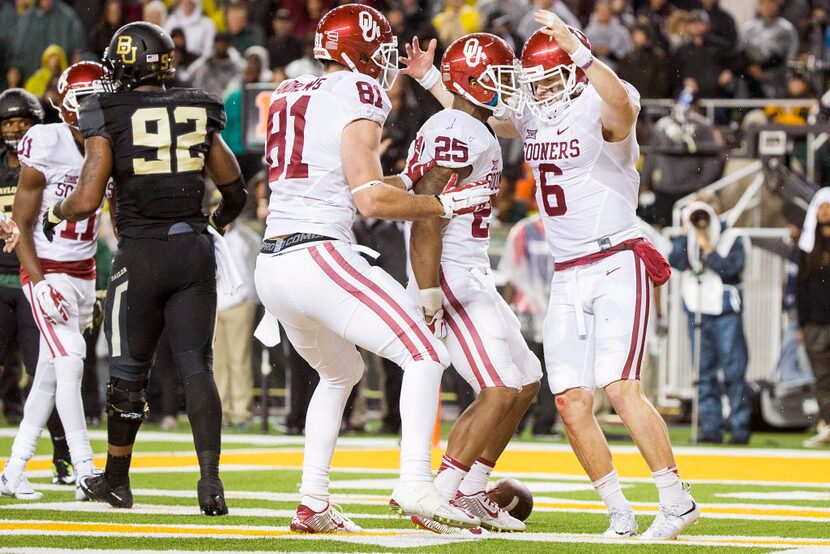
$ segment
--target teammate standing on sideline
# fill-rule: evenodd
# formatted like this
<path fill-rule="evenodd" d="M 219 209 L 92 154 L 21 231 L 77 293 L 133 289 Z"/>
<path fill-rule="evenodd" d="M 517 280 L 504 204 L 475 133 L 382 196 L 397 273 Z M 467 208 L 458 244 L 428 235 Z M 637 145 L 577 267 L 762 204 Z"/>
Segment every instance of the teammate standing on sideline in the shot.
<path fill-rule="evenodd" d="M 21 241 L 16 251 L 21 264 L 21 282 L 40 331 L 40 347 L 33 385 L 24 409 L 24 417 L 14 441 L 10 458 L 0 479 L 0 490 L 5 494 L 32 500 L 43 497 L 31 488 L 23 473 L 27 462 L 33 455 L 40 435 L 55 406 L 59 413 L 77 480 L 93 474 L 93 454 L 88 437 L 81 393 L 81 385 L 86 345 L 82 330 L 91 322 L 95 296 L 95 252 L 102 197 L 83 221 L 66 223 L 45 236 L 41 227 L 41 216 L 54 201 L 68 195 L 78 183 L 83 161 L 84 140 L 77 127 L 77 107 L 83 98 L 103 89 L 106 70 L 98 63 L 82 62 L 65 69 L 58 81 L 59 108 L 62 123 L 32 126 L 17 147 L 22 168 L 14 202 L 14 217 L 21 222 Z M 84 492 L 76 486 L 76 499 L 86 500 Z"/>
<path fill-rule="evenodd" d="M 440 379 L 449 359 L 445 348 L 430 332 L 416 306 L 398 282 L 378 267 L 372 267 L 352 248 L 352 226 L 356 209 L 365 217 L 396 220 L 451 217 L 487 202 L 492 191 L 483 183 L 456 189 L 453 177 L 443 195 L 412 195 L 407 192 L 429 166 L 412 159 L 404 174 L 384 178 L 379 158 L 382 127 L 391 107 L 385 89 L 391 86 L 397 74 L 397 41 L 386 18 L 373 8 L 349 3 L 329 11 L 317 24 L 314 54 L 326 66 L 323 77 L 305 75 L 283 82 L 271 96 L 266 153 L 269 166 L 270 203 L 264 242 L 255 273 L 256 290 L 270 316 L 278 320 L 295 349 L 321 375 L 308 409 L 301 500 L 290 528 L 303 533 L 353 531 L 361 529 L 331 506 L 328 491 L 330 467 L 345 404 L 352 388 L 363 375 L 364 365 L 356 345 L 393 361 L 404 370 L 400 408 L 402 421 L 401 480 L 392 493 L 391 506 L 408 515 L 418 515 L 461 527 L 477 527 L 480 521 L 451 506 L 434 487 L 430 467 L 430 440 L 437 410 Z"/>
<path fill-rule="evenodd" d="M 22 352 L 26 373 L 33 377 L 37 365 L 40 336 L 31 306 L 26 299 L 20 281 L 20 262 L 14 252 L 0 253 L 0 302 L 4 307 L 0 321 L 0 360 L 7 360 L 14 346 L 18 346 Z M 44 113 L 39 101 L 34 95 L 22 89 L 9 89 L 0 94 L 0 129 L 4 146 L 0 155 L 0 208 L 6 217 L 11 214 L 20 174 L 20 163 L 17 153 L 18 146 L 26 133 L 32 126 L 43 122 Z M 53 484 L 74 484 L 75 479 L 63 428 L 57 410 L 53 409 L 46 425 L 53 445 Z M 20 492 L 20 497 L 25 497 L 26 493 Z"/>
<path fill-rule="evenodd" d="M 605 536 L 634 536 L 638 529 L 630 503 L 623 495 L 606 440 L 593 414 L 593 389 L 603 387 L 653 473 L 660 497 L 660 511 L 643 539 L 672 539 L 699 518 L 700 510 L 679 477 L 665 423 L 642 393 L 639 376 L 653 283 L 662 284 L 671 273 L 666 262 L 640 234 L 635 215 L 639 178 L 634 166 L 639 151 L 633 131 L 639 109 L 639 94 L 592 54 L 586 37 L 568 27 L 555 14 L 542 10 L 535 17 L 545 26 L 529 38 L 522 52 L 523 80 L 530 86 L 529 110 L 521 117 L 493 124 L 498 135 L 522 139 L 526 161 L 532 166 L 537 182 L 537 201 L 542 210 L 547 239 L 556 263 L 549 309 L 545 324 L 545 359 L 552 391 L 573 449 L 609 510 L 610 524 Z M 432 67 L 434 43 L 424 53 L 415 40 L 407 49 L 407 72 L 433 93 L 445 107 L 451 103 L 451 97 L 437 86 L 437 70 Z"/>
<path fill-rule="evenodd" d="M 161 332 L 168 332 L 176 367 L 184 385 L 187 411 L 201 472 L 197 488 L 200 510 L 208 516 L 228 513 L 218 469 L 220 453 L 221 404 L 211 370 L 212 343 L 216 309 L 216 264 L 213 239 L 207 229 L 209 224 L 220 231 L 241 212 L 247 195 L 237 162 L 219 135 L 226 119 L 221 99 L 198 89 L 164 89 L 174 76 L 173 43 L 165 31 L 152 24 L 141 22 L 126 25 L 116 32 L 103 58 L 110 70 L 113 93 L 89 97 L 80 108 L 80 129 L 86 139 L 86 154 L 78 186 L 68 198 L 51 205 L 45 217 L 45 232 L 64 219 L 75 220 L 86 218 L 101 201 L 109 177 L 115 180 L 116 228 L 120 241 L 114 260 L 107 297 L 106 330 L 110 354 L 110 379 L 107 387 L 108 449 L 106 472 L 79 481 L 89 498 L 127 509 L 133 502 L 129 481 L 129 470 L 134 440 L 147 411 L 146 398 L 147 377 Z M 223 199 L 208 218 L 202 211 L 206 171 L 217 185 Z"/>
<path fill-rule="evenodd" d="M 482 528 L 497 531 L 524 531 L 525 524 L 498 507 L 485 493 L 487 482 L 495 464 L 538 391 L 542 375 L 540 362 L 527 346 L 515 315 L 498 293 L 492 278 L 489 256 L 491 207 L 489 203 L 483 210 L 444 222 L 437 219 L 416 221 L 412 227 L 410 254 L 424 314 L 438 338 L 445 337 L 452 364 L 478 395 L 454 424 L 435 484 L 446 500 L 481 519 Z M 436 194 L 451 175 L 456 175 L 462 183 L 484 178 L 497 193 L 502 169 L 502 149 L 487 121 L 495 112 L 505 118 L 510 111 L 521 112 L 522 95 L 518 89 L 519 66 L 512 49 L 501 38 L 485 33 L 476 33 L 459 38 L 447 47 L 441 65 L 443 86 L 453 94 L 453 106 L 435 114 L 420 128 L 409 155 L 424 160 L 434 160 L 438 163 L 415 188 L 416 192 Z M 445 525 L 418 517 L 411 518 L 416 525 L 441 533 L 452 532 Z"/>

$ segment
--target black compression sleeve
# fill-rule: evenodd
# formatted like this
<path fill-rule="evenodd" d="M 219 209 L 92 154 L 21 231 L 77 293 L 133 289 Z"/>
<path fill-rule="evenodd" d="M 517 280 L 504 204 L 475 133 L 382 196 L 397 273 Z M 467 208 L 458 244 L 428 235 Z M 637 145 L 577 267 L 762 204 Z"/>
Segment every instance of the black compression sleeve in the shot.
<path fill-rule="evenodd" d="M 218 227 L 223 228 L 235 219 L 242 211 L 246 203 L 247 195 L 243 179 L 240 175 L 236 180 L 230 183 L 216 186 L 222 197 L 221 201 L 213 213 L 212 219 Z"/>

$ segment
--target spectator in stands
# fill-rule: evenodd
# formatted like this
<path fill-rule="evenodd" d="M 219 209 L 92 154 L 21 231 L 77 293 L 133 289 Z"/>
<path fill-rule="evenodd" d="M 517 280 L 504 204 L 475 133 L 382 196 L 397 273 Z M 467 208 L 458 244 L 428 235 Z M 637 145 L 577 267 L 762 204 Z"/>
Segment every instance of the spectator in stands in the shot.
<path fill-rule="evenodd" d="M 296 59 L 302 57 L 303 51 L 303 42 L 294 35 L 293 30 L 293 22 L 291 12 L 285 8 L 281 8 L 275 13 L 272 23 L 274 35 L 267 40 L 266 45 L 269 55 L 271 68 L 283 68 Z"/>
<path fill-rule="evenodd" d="M 523 41 L 526 41 L 528 37 L 543 26 L 534 20 L 534 13 L 539 10 L 547 10 L 552 12 L 559 16 L 566 24 L 577 29 L 582 30 L 582 26 L 577 18 L 562 0 L 533 0 L 531 9 L 523 12 L 523 16 L 516 31 Z"/>
<path fill-rule="evenodd" d="M 478 6 L 481 17 L 488 21 L 494 12 L 499 11 L 508 18 L 509 24 L 511 30 L 517 31 L 519 25 L 528 12 L 528 4 L 526 0 L 482 0 L 478 2 Z"/>
<path fill-rule="evenodd" d="M 687 27 L 691 40 L 673 51 L 670 64 L 671 92 L 676 95 L 685 87 L 690 87 L 698 98 L 715 98 L 731 96 L 734 77 L 731 68 L 734 63 L 734 56 L 728 44 L 710 33 L 710 20 L 706 11 L 696 10 L 691 13 L 689 22 Z"/>
<path fill-rule="evenodd" d="M 332 6 L 331 0 L 282 0 L 281 7 L 289 10 L 292 15 L 294 22 L 294 34 L 301 40 L 313 36 L 317 23 L 324 13 L 329 10 Z"/>
<path fill-rule="evenodd" d="M 69 59 L 73 59 L 86 49 L 85 34 L 81 21 L 75 11 L 61 0 L 37 0 L 35 6 L 20 17 L 17 23 L 12 49 L 15 63 L 21 70 L 25 78 L 30 77 L 41 65 L 42 52 L 52 43 L 61 47 Z"/>
<path fill-rule="evenodd" d="M 443 11 L 436 15 L 433 19 L 433 25 L 437 33 L 441 45 L 445 47 L 461 36 L 481 31 L 483 23 L 481 16 L 476 7 L 468 4 L 463 0 L 445 0 Z"/>
<path fill-rule="evenodd" d="M 712 122 L 697 112 L 685 97 L 673 110 L 671 114 L 660 119 L 654 127 L 648 152 L 642 172 L 642 186 L 652 191 L 656 197 L 653 207 L 654 223 L 660 227 L 671 225 L 673 207 L 676 201 L 717 180 L 722 175 L 725 159 L 725 148 L 719 133 Z"/>
<path fill-rule="evenodd" d="M 507 280 L 504 296 L 519 319 L 522 334 L 533 352 L 540 360 L 544 360 L 544 350 L 542 346 L 543 323 L 548 307 L 551 280 L 553 275 L 553 260 L 546 242 L 543 223 L 540 215 L 537 213 L 516 223 L 508 234 L 498 268 L 499 273 Z M 553 395 L 550 390 L 545 371 L 536 401 L 527 412 L 533 417 L 532 434 L 536 436 L 547 436 L 554 435 L 553 427 L 555 423 L 556 411 Z"/>
<path fill-rule="evenodd" d="M 700 349 L 696 360 L 699 370 L 698 380 L 700 443 L 722 443 L 724 430 L 722 399 L 724 391 L 728 399 L 730 408 L 728 426 L 730 433 L 730 444 L 740 445 L 747 444 L 751 433 L 749 425 L 751 412 L 745 379 L 748 357 L 742 319 L 742 274 L 745 264 L 745 253 L 743 240 L 723 223 L 718 216 L 719 204 L 715 195 L 699 201 L 690 204 L 684 214 L 684 234 L 673 239 L 669 261 L 672 266 L 681 271 L 681 292 L 689 324 L 689 340 L 695 345 L 695 322 L 699 313 Z M 718 378 L 719 370 L 723 370 L 723 387 Z"/>
<path fill-rule="evenodd" d="M 164 3 L 160 0 L 152 0 L 144 4 L 142 19 L 144 21 L 152 23 L 166 29 L 171 29 L 175 27 L 166 27 L 166 21 L 168 17 L 168 10 Z"/>
<path fill-rule="evenodd" d="M 689 24 L 692 22 L 690 12 L 683 10 L 674 10 L 668 19 L 666 26 L 666 33 L 669 46 L 669 51 L 673 51 L 689 42 L 691 39 L 688 29 Z"/>
<path fill-rule="evenodd" d="M 214 48 L 214 37 L 216 33 L 214 22 L 203 14 L 202 7 L 198 0 L 179 0 L 177 5 L 164 22 L 164 27 L 168 32 L 177 27 L 184 31 L 188 50 L 201 57 L 208 57 Z"/>
<path fill-rule="evenodd" d="M 303 56 L 291 62 L 285 68 L 285 76 L 288 78 L 295 78 L 304 74 L 309 74 L 318 76 L 323 74 L 323 67 L 321 63 L 313 57 L 313 38 L 308 37 L 305 41 L 303 47 Z"/>
<path fill-rule="evenodd" d="M 222 97 L 229 83 L 245 69 L 245 63 L 240 54 L 230 46 L 230 36 L 225 33 L 217 33 L 214 38 L 212 55 L 197 60 L 192 64 L 188 72 L 190 81 L 194 87 L 203 89 Z"/>
<path fill-rule="evenodd" d="M 722 41 L 727 44 L 730 50 L 734 49 L 737 43 L 738 34 L 735 21 L 731 14 L 722 9 L 719 4 L 719 0 L 701 0 L 701 4 L 709 18 L 709 28 L 711 35 L 718 38 Z"/>
<path fill-rule="evenodd" d="M 190 66 L 200 57 L 187 50 L 186 37 L 183 30 L 178 27 L 169 32 L 174 44 L 174 55 L 177 72 L 176 76 L 187 82 L 189 75 Z"/>
<path fill-rule="evenodd" d="M 68 64 L 65 52 L 60 46 L 53 44 L 45 49 L 41 57 L 42 63 L 41 68 L 26 80 L 24 88 L 36 96 L 40 97 L 44 95 L 51 82 L 59 77 Z"/>
<path fill-rule="evenodd" d="M 780 15 L 794 26 L 801 42 L 807 38 L 811 25 L 812 13 L 811 2 L 808 0 L 788 0 L 784 1 L 780 1 Z M 827 6 L 828 4 L 822 0 L 812 0 L 817 7 L 822 5 Z"/>
<path fill-rule="evenodd" d="M 383 129 L 383 142 L 385 149 L 381 155 L 381 163 L 385 174 L 399 174 L 404 168 L 410 145 L 414 139 L 420 127 L 426 119 L 424 110 L 419 107 L 415 99 L 408 79 L 397 79 L 388 93 L 391 105 L 391 109 Z"/>
<path fill-rule="evenodd" d="M 103 55 L 104 50 L 107 48 L 115 32 L 123 25 L 121 0 L 107 0 L 104 5 L 103 10 L 103 19 L 94 26 L 90 32 L 88 38 L 88 44 L 89 48 L 96 56 Z"/>
<path fill-rule="evenodd" d="M 496 10 L 491 13 L 487 20 L 485 31 L 493 34 L 503 39 L 517 54 L 521 52 L 523 41 L 512 29 L 509 17 L 500 11 Z"/>
<path fill-rule="evenodd" d="M 801 106 L 769 106 L 764 109 L 764 113 L 769 119 L 771 123 L 790 125 L 806 125 L 811 110 L 808 104 Z M 810 82 L 803 75 L 794 75 L 788 79 L 786 99 L 796 99 L 811 100 L 816 98 L 815 92 Z"/>
<path fill-rule="evenodd" d="M 243 53 L 247 51 L 250 46 L 263 46 L 264 40 L 262 29 L 257 25 L 250 24 L 248 20 L 248 9 L 246 4 L 242 3 L 236 3 L 228 6 L 225 13 L 226 31 L 231 35 L 231 44 L 238 52 Z"/>
<path fill-rule="evenodd" d="M 10 66 L 6 71 L 5 76 L 4 89 L 13 88 L 21 88 L 23 84 L 21 71 L 15 66 Z"/>
<path fill-rule="evenodd" d="M 631 83 L 638 91 L 643 98 L 663 98 L 669 95 L 669 74 L 667 70 L 668 57 L 664 51 L 654 43 L 650 26 L 646 24 L 636 24 L 631 31 L 633 48 L 618 64 L 617 74 L 623 79 Z"/>
<path fill-rule="evenodd" d="M 796 291 L 799 329 L 797 333 L 798 340 L 804 343 L 816 379 L 816 397 L 819 407 L 819 417 L 821 421 L 817 435 L 804 442 L 804 446 L 811 447 L 830 446 L 830 188 L 826 187 L 819 190 L 811 201 L 799 241 L 800 254 L 798 284 Z"/>
<path fill-rule="evenodd" d="M 664 30 L 668 28 L 667 24 L 669 17 L 676 8 L 667 0 L 649 0 L 648 5 L 640 7 L 636 13 L 638 21 L 649 24 L 652 29 L 654 38 L 656 37 L 657 44 L 667 52 L 669 49 L 669 44 L 667 39 L 664 34 Z"/>
<path fill-rule="evenodd" d="M 798 51 L 799 41 L 795 27 L 788 21 L 779 15 L 779 4 L 777 0 L 759 0 L 757 17 L 744 23 L 741 27 L 741 44 L 748 61 L 747 75 L 749 79 L 752 93 L 770 98 L 779 98 L 785 96 L 788 75 L 787 62 L 794 59 Z"/>
<path fill-rule="evenodd" d="M 623 58 L 632 48 L 631 37 L 629 32 L 614 15 L 609 0 L 599 0 L 596 5 L 589 24 L 585 29 L 585 34 L 591 43 L 593 53 L 612 67 L 616 69 L 616 62 Z"/>

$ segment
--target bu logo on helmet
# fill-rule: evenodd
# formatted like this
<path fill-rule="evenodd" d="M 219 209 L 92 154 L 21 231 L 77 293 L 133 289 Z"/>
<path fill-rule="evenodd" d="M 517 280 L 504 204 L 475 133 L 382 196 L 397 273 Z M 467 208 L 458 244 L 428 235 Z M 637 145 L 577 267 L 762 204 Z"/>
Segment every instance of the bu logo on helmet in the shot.
<path fill-rule="evenodd" d="M 473 38 L 464 43 L 463 52 L 466 62 L 469 67 L 474 67 L 481 63 L 484 56 L 483 48 L 482 48 L 478 39 Z"/>
<path fill-rule="evenodd" d="M 121 60 L 126 64 L 133 64 L 136 60 L 136 52 L 137 48 L 132 46 L 132 37 L 128 35 L 123 35 L 118 37 L 116 55 L 121 57 Z"/>
<path fill-rule="evenodd" d="M 358 23 L 362 31 L 363 39 L 368 42 L 371 42 L 377 39 L 381 33 L 380 27 L 369 12 L 365 11 L 360 11 L 359 16 Z"/>

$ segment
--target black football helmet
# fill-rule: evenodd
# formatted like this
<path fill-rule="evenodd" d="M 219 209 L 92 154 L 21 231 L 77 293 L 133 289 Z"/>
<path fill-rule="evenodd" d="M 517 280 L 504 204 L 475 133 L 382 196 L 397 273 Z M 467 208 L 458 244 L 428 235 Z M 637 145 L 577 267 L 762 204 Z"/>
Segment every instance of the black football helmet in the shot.
<path fill-rule="evenodd" d="M 159 26 L 146 22 L 135 22 L 123 26 L 116 32 L 104 53 L 103 63 L 111 72 L 111 85 L 112 92 L 131 90 L 139 85 L 161 85 L 173 79 L 175 72 L 173 61 L 174 44 L 170 36 Z"/>
<path fill-rule="evenodd" d="M 15 118 L 27 118 L 32 120 L 32 125 L 42 123 L 44 118 L 44 111 L 38 99 L 34 95 L 23 89 L 17 88 L 13 88 L 5 91 L 0 95 L 0 123 L 8 119 Z M 6 149 L 12 151 L 16 151 L 19 143 L 25 133 L 16 130 L 12 133 L 2 133 L 2 138 Z"/>

